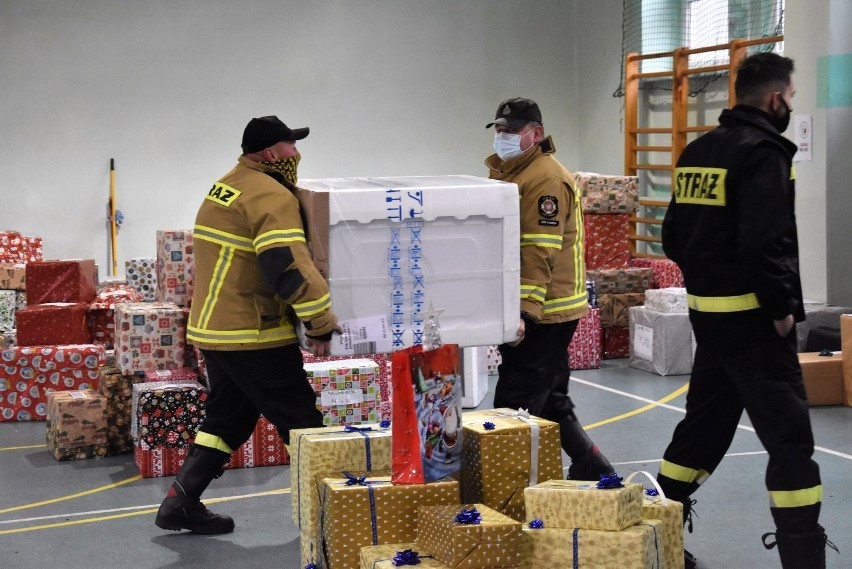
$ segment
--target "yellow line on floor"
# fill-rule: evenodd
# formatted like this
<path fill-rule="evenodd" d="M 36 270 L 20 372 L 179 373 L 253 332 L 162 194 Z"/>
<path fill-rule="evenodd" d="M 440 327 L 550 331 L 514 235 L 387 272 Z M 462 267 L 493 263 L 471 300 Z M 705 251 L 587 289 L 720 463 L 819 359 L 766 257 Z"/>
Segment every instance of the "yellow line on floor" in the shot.
<path fill-rule="evenodd" d="M 117 482 L 96 488 L 73 494 L 35 503 L 27 504 L 0 510 L 0 514 L 32 508 L 78 498 L 84 496 L 98 492 L 115 488 L 142 479 L 142 475 L 137 475 L 127 479 Z"/>
<path fill-rule="evenodd" d="M 587 430 L 623 419 L 645 412 L 669 401 L 681 395 L 687 391 L 690 383 L 686 382 L 683 386 L 654 403 L 652 403 L 640 408 L 617 416 L 584 426 L 584 429 Z"/>
<path fill-rule="evenodd" d="M 0 448 L 0 451 L 23 450 L 28 449 L 42 448 L 46 448 L 45 443 L 40 445 L 15 446 L 13 447 L 4 447 Z"/>
<path fill-rule="evenodd" d="M 157 512 L 158 508 L 151 508 L 138 511 L 84 519 L 47 524 L 7 530 L 0 530 L 0 535 L 28 532 L 77 525 L 107 521 L 135 516 L 152 514 Z M 209 499 L 204 501 L 205 504 L 209 504 L 265 496 L 285 494 L 290 492 L 289 488 L 280 489 L 242 495 Z"/>

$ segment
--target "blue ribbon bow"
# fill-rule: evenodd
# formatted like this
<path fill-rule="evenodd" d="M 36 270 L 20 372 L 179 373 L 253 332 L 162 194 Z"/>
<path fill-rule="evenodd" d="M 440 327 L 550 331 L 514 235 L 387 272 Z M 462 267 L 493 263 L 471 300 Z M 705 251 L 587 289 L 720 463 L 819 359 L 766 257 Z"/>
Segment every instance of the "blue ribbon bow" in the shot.
<path fill-rule="evenodd" d="M 482 517 L 475 507 L 470 509 L 463 509 L 455 518 L 455 522 L 468 525 L 478 524 L 482 521 Z"/>
<path fill-rule="evenodd" d="M 529 528 L 532 529 L 542 529 L 544 526 L 543 520 L 537 518 L 529 522 Z"/>
<path fill-rule="evenodd" d="M 317 565 L 314 563 L 310 563 L 303 568 L 305 569 L 318 569 Z"/>
<path fill-rule="evenodd" d="M 398 551 L 392 561 L 393 566 L 412 565 L 416 565 L 421 563 L 421 560 L 419 559 L 418 552 L 411 549 L 408 549 L 403 551 Z"/>
<path fill-rule="evenodd" d="M 485 429 L 486 430 L 494 430 L 496 427 L 494 423 L 486 421 L 483 425 L 483 426 Z"/>
<path fill-rule="evenodd" d="M 344 471 L 343 474 L 347 479 L 346 486 L 363 485 L 367 485 L 366 479 L 367 475 L 366 474 L 359 477 L 357 477 L 348 472 Z"/>
<path fill-rule="evenodd" d="M 389 420 L 382 420 L 379 424 L 380 427 L 382 428 L 386 428 L 390 427 L 391 423 Z"/>
<path fill-rule="evenodd" d="M 372 427 L 364 427 L 360 428 L 356 426 L 352 425 L 347 425 L 343 428 L 345 432 L 360 432 L 373 431 Z"/>
<path fill-rule="evenodd" d="M 649 496 L 657 496 L 660 494 L 659 493 L 656 489 L 650 488 L 652 489 L 647 489 L 645 490 L 645 494 Z"/>
<path fill-rule="evenodd" d="M 623 478 L 618 476 L 614 471 L 612 474 L 600 474 L 600 480 L 596 486 L 600 489 L 607 489 L 620 488 L 624 486 L 622 482 Z"/>

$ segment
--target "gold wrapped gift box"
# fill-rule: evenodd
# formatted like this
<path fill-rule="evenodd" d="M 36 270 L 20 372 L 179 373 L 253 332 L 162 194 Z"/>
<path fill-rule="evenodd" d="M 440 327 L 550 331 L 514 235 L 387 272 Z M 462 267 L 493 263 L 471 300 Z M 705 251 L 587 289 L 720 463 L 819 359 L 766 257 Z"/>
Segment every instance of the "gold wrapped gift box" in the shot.
<path fill-rule="evenodd" d="M 536 519 L 542 520 L 545 528 L 562 529 L 580 528 L 594 530 L 619 531 L 636 524 L 642 519 L 643 488 L 641 484 L 629 483 L 619 488 L 599 489 L 594 482 L 567 480 L 551 480 L 526 489 L 525 494 L 527 522 Z"/>
<path fill-rule="evenodd" d="M 467 504 L 451 506 L 426 506 L 419 509 L 417 525 L 417 545 L 453 569 L 496 569 L 517 567 L 520 563 L 521 527 L 520 523 L 483 504 Z M 458 523 L 455 518 L 462 512 L 474 508 L 482 516 L 479 524 Z"/>
<path fill-rule="evenodd" d="M 645 495 L 643 499 L 643 507 L 642 511 L 643 519 L 653 519 L 660 520 L 661 525 L 658 529 L 661 561 L 660 569 L 684 569 L 683 506 L 680 502 L 669 499 L 664 506 L 662 497 L 653 497 Z"/>
<path fill-rule="evenodd" d="M 608 531 L 576 529 L 538 529 L 522 528 L 522 569 L 571 569 L 578 567 L 585 569 L 658 569 L 660 565 L 660 556 L 658 546 L 661 524 L 660 520 L 643 520 L 639 523 L 620 531 Z"/>
<path fill-rule="evenodd" d="M 412 550 L 418 554 L 418 560 L 421 562 L 417 564 L 418 569 L 449 569 L 449 567 L 424 551 L 418 551 L 416 543 L 401 543 L 399 544 L 383 545 L 362 547 L 360 551 L 360 569 L 396 569 L 397 565 L 392 562 L 398 553 L 408 550 Z"/>
<path fill-rule="evenodd" d="M 417 514 L 419 506 L 434 505 L 448 505 L 456 509 L 459 502 L 459 486 L 457 481 L 446 479 L 425 484 L 391 485 L 391 474 L 388 470 L 383 472 L 350 472 L 331 475 L 317 475 L 317 484 L 321 497 L 320 531 L 321 535 L 321 555 L 326 569 L 349 569 L 358 567 L 360 547 L 414 541 L 417 533 Z"/>
<path fill-rule="evenodd" d="M 320 474 L 345 470 L 366 471 L 389 469 L 391 465 L 391 430 L 382 428 L 377 425 L 362 425 L 358 427 L 330 427 L 290 430 L 290 457 L 292 518 L 294 523 L 311 537 L 319 536 L 319 501 L 315 477 Z"/>
<path fill-rule="evenodd" d="M 524 488 L 548 480 L 563 478 L 562 453 L 558 423 L 532 416 L 520 417 L 518 412 L 510 409 L 490 409 L 463 413 L 462 420 L 464 427 L 461 477 L 462 483 L 462 501 L 469 503 L 482 503 L 518 521 L 525 520 L 524 499 Z M 485 422 L 493 424 L 494 428 L 486 428 Z M 532 455 L 537 455 L 537 459 L 532 466 Z M 533 450 L 533 439 L 537 439 L 537 446 Z"/>

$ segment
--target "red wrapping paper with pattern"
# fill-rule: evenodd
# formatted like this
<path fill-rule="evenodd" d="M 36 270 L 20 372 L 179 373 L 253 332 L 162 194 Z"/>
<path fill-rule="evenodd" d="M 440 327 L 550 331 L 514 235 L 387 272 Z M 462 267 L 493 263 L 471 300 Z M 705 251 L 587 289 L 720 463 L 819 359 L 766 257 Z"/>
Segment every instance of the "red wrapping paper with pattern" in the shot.
<path fill-rule="evenodd" d="M 568 349 L 571 370 L 594 369 L 599 368 L 602 354 L 602 332 L 599 312 L 599 308 L 593 308 L 581 318 Z"/>
<path fill-rule="evenodd" d="M 603 355 L 604 359 L 616 359 L 629 357 L 629 327 L 612 327 L 603 330 Z"/>
<path fill-rule="evenodd" d="M 94 345 L 64 345 L 59 346 L 11 347 L 0 350 L 0 421 L 14 421 L 45 420 L 47 415 L 47 393 L 58 390 L 99 389 L 99 369 L 106 361 L 103 347 Z"/>
<path fill-rule="evenodd" d="M 94 299 L 97 289 L 97 268 L 93 259 L 82 259 L 80 260 L 56 260 L 28 263 L 26 267 L 27 298 L 29 304 L 33 305 L 47 303 L 88 303 Z"/>
<path fill-rule="evenodd" d="M 630 256 L 630 251 L 628 239 L 630 214 L 585 214 L 584 219 L 585 241 L 585 258 L 587 270 L 627 268 Z"/>
<path fill-rule="evenodd" d="M 16 310 L 15 315 L 17 331 L 17 344 L 21 346 L 38 346 L 84 344 L 90 343 L 91 335 L 86 313 L 88 306 L 84 303 L 49 303 L 29 306 Z"/>
<path fill-rule="evenodd" d="M 684 287 L 683 275 L 676 263 L 669 259 L 634 258 L 630 260 L 631 267 L 647 267 L 651 268 L 653 272 L 655 285 L 654 288 L 668 288 L 675 287 L 680 288 Z"/>
<path fill-rule="evenodd" d="M 0 231 L 0 262 L 5 263 L 25 263 L 43 261 L 42 244 L 42 238 L 34 236 L 22 236 L 20 233 L 12 231 Z"/>

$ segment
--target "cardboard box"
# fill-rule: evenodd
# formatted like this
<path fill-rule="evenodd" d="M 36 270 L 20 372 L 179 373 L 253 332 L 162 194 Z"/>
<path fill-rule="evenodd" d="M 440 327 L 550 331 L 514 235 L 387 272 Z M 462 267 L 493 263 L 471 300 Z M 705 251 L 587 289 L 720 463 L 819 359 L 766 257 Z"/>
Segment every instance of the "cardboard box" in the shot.
<path fill-rule="evenodd" d="M 415 541 L 417 534 L 418 507 L 448 505 L 455 507 L 459 504 L 459 481 L 447 479 L 426 484 L 392 485 L 390 471 L 369 473 L 352 472 L 345 476 L 341 473 L 317 476 L 317 486 L 321 494 L 321 525 L 323 565 L 329 569 L 346 569 L 359 566 L 359 550 L 365 546 Z"/>
<path fill-rule="evenodd" d="M 643 306 L 630 308 L 630 355 L 629 366 L 663 376 L 691 373 L 693 359 L 692 336 L 691 324 L 687 313 L 665 313 L 649 310 Z"/>
<path fill-rule="evenodd" d="M 562 454 L 558 424 L 538 417 L 521 417 L 518 412 L 508 409 L 492 409 L 462 413 L 463 432 L 462 467 L 461 471 L 462 489 L 462 501 L 482 503 L 518 521 L 525 520 L 524 489 L 528 486 L 563 477 Z"/>
<path fill-rule="evenodd" d="M 426 506 L 419 508 L 417 527 L 417 546 L 431 553 L 434 557 L 452 568 L 480 569 L 516 568 L 521 560 L 521 523 L 510 518 L 483 504 L 462 504 L 464 505 Z M 461 523 L 456 519 L 466 511 L 481 516 L 479 523 Z M 470 512 L 473 508 L 477 512 Z"/>
<path fill-rule="evenodd" d="M 628 483 L 619 488 L 599 489 L 595 482 L 568 480 L 550 480 L 524 489 L 526 505 L 526 521 L 542 520 L 544 528 L 574 529 L 579 528 L 592 530 L 619 531 L 639 523 L 642 519 L 643 495 L 644 488 L 641 484 Z"/>
<path fill-rule="evenodd" d="M 410 551 L 416 554 L 419 561 L 417 565 L 419 569 L 449 569 L 449 567 L 424 551 L 418 550 L 417 543 L 399 543 L 395 544 L 362 547 L 360 551 L 360 569 L 395 569 L 399 566 L 393 561 L 401 552 Z"/>
<path fill-rule="evenodd" d="M 830 356 L 821 356 L 816 352 L 798 353 L 798 357 L 808 399 L 809 406 L 834 405 L 844 405 L 844 384 L 843 357 L 841 353 L 834 353 Z"/>
<path fill-rule="evenodd" d="M 72 260 L 56 260 L 27 263 L 26 268 L 26 277 L 28 300 L 31 305 L 47 303 L 89 303 L 95 296 L 98 282 L 96 265 L 94 259 L 74 259 Z"/>
<path fill-rule="evenodd" d="M 661 523 L 655 519 L 648 519 L 621 531 L 605 531 L 582 529 L 557 529 L 545 527 L 541 529 L 522 528 L 522 569 L 563 568 L 577 567 L 587 569 L 663 569 L 662 561 L 658 546 Z M 681 548 L 680 555 L 682 569 L 684 556 Z"/>
<path fill-rule="evenodd" d="M 844 382 L 844 397 L 846 406 L 852 406 L 852 314 L 843 314 L 840 319 L 841 329 L 842 355 L 842 362 Z"/>
<path fill-rule="evenodd" d="M 442 342 L 463 347 L 497 344 L 515 339 L 520 303 L 520 249 L 518 195 L 517 185 L 471 176 L 429 176 L 389 178 L 347 178 L 300 180 L 299 198 L 308 219 L 308 237 L 314 262 L 329 282 L 333 310 L 340 320 L 385 316 L 392 334 L 393 350 L 419 344 L 424 330 L 424 316 L 430 305 L 441 312 L 439 320 Z M 337 345 L 333 354 L 344 353 Z"/>
<path fill-rule="evenodd" d="M 292 520 L 302 532 L 313 538 L 319 535 L 319 496 L 316 484 L 316 475 L 329 472 L 385 470 L 391 468 L 391 429 L 374 425 L 294 429 L 290 431 L 291 490 Z"/>

